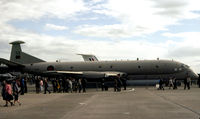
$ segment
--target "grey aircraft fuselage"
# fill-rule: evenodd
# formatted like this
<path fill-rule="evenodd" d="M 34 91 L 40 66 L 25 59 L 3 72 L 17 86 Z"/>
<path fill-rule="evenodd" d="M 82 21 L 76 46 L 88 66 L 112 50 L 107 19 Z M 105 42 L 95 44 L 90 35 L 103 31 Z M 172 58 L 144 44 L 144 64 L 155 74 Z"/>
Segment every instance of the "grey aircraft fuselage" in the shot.
<path fill-rule="evenodd" d="M 198 76 L 186 65 L 182 63 L 176 61 L 168 60 L 136 60 L 134 61 L 106 61 L 86 62 L 43 62 L 39 63 L 25 64 L 25 68 L 23 70 L 30 73 L 37 74 L 45 74 L 45 72 L 49 71 L 48 67 L 52 67 L 54 68 L 50 70 L 63 71 L 95 71 L 99 72 L 112 71 L 122 72 L 125 73 L 128 79 L 154 79 L 165 78 L 169 79 L 171 77 L 176 77 L 176 79 L 181 80 L 186 79 L 189 75 L 192 79 L 196 79 Z M 92 75 L 82 76 L 85 78 L 89 78 L 93 77 Z"/>

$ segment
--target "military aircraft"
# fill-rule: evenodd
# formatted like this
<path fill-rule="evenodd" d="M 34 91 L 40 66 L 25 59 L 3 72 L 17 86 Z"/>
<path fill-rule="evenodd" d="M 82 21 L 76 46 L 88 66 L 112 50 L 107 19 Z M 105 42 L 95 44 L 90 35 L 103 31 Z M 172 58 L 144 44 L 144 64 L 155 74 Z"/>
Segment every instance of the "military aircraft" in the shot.
<path fill-rule="evenodd" d="M 19 45 L 25 43 L 22 41 L 13 41 L 15 42 L 11 42 L 12 46 L 10 61 L 2 58 L 0 58 L 0 63 L 6 64 L 9 68 L 13 68 L 19 70 L 23 72 L 29 73 L 37 75 L 52 76 L 56 75 L 71 76 L 80 77 L 84 78 L 97 79 L 109 77 L 115 77 L 115 76 L 119 77 L 124 77 L 128 79 L 158 79 L 162 78 L 164 79 L 168 79 L 171 77 L 176 77 L 176 79 L 181 80 L 182 80 L 188 77 L 188 76 L 194 79 L 198 78 L 197 74 L 196 74 L 191 70 L 189 66 L 179 62 L 171 60 L 143 60 L 121 61 L 97 61 L 85 62 L 81 61 L 77 62 L 47 62 L 45 61 L 30 55 L 26 53 L 21 50 L 21 45 Z"/>

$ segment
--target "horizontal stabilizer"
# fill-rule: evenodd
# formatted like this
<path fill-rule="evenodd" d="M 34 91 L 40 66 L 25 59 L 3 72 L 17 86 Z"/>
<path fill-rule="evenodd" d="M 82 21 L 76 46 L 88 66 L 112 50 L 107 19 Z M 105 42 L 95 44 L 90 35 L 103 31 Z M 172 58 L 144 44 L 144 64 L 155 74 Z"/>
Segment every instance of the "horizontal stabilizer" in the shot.
<path fill-rule="evenodd" d="M 4 64 L 10 67 L 26 67 L 24 65 L 10 61 L 2 58 L 0 58 L 0 63 Z"/>
<path fill-rule="evenodd" d="M 21 58 L 19 58 L 19 62 L 21 62 L 23 64 L 27 64 L 36 63 L 45 62 L 45 61 L 36 57 L 31 55 L 24 52 L 21 52 Z M 18 59 L 17 58 L 17 60 L 18 60 Z M 21 59 L 23 60 L 20 60 Z"/>

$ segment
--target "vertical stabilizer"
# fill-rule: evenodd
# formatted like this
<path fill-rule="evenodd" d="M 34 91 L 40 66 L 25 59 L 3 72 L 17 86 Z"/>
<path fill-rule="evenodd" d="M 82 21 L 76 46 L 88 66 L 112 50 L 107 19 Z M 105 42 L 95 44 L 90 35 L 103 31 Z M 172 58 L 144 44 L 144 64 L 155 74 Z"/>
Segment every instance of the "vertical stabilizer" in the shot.
<path fill-rule="evenodd" d="M 10 59 L 10 61 L 17 62 L 19 63 L 19 61 L 17 61 L 21 59 L 21 52 L 22 52 L 20 44 L 26 43 L 22 41 L 15 41 L 10 43 L 11 44 L 12 44 L 11 54 Z"/>
<path fill-rule="evenodd" d="M 10 61 L 11 61 L 22 64 L 29 64 L 34 63 L 45 62 L 45 61 L 30 55 L 26 53 L 22 52 L 21 47 L 20 43 L 21 44 L 26 43 L 22 41 L 15 41 L 10 43 L 12 46 L 11 54 L 10 59 Z"/>

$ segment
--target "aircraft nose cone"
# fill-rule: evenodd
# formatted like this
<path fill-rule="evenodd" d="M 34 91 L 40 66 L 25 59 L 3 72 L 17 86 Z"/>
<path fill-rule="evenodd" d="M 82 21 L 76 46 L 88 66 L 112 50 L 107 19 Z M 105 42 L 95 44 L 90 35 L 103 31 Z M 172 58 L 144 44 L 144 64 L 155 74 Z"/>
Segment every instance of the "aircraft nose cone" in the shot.
<path fill-rule="evenodd" d="M 191 78 L 194 79 L 198 79 L 199 77 L 197 74 L 190 69 L 189 69 L 188 73 Z"/>
<path fill-rule="evenodd" d="M 197 79 L 200 77 L 195 73 L 194 74 L 194 78 Z"/>

